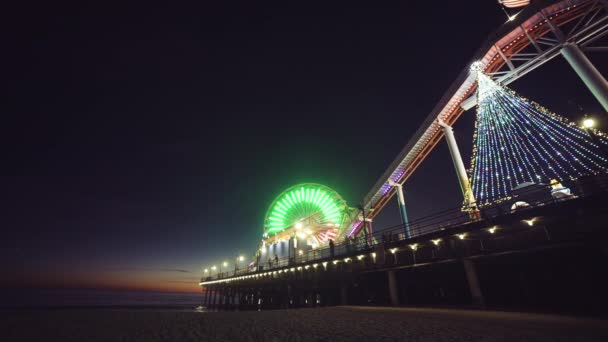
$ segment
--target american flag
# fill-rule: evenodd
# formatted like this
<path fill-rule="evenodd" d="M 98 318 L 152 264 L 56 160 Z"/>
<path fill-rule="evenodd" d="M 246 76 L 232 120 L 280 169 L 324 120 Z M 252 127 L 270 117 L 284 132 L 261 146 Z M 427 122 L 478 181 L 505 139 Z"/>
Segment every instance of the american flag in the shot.
<path fill-rule="evenodd" d="M 508 8 L 516 8 L 525 6 L 529 4 L 530 2 L 530 0 L 498 0 L 498 3 Z"/>

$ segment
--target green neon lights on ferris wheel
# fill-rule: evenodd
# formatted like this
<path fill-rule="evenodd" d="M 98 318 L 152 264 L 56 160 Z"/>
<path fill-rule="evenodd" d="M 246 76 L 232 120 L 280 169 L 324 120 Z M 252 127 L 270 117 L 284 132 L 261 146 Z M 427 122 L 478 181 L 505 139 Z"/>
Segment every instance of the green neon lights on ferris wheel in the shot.
<path fill-rule="evenodd" d="M 325 224 L 329 223 L 339 225 L 343 216 L 342 208 L 344 204 L 343 200 L 331 189 L 315 184 L 302 184 L 287 190 L 276 199 L 267 213 L 266 224 L 266 233 L 277 233 L 293 225 L 298 221 L 306 218 L 311 215 L 319 214 L 321 221 Z"/>

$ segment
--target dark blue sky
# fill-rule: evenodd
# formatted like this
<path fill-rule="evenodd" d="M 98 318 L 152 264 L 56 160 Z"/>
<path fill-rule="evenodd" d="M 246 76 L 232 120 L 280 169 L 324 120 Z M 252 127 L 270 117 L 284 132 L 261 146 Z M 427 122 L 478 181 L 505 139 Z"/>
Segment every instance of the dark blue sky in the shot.
<path fill-rule="evenodd" d="M 12 274 L 10 285 L 132 287 L 168 289 L 194 289 L 202 267 L 253 251 L 262 232 L 263 217 L 270 201 L 285 188 L 300 182 L 320 182 L 338 191 L 350 205 L 355 207 L 414 132 L 488 35 L 506 21 L 495 1 L 420 2 L 391 1 L 387 2 L 260 3 L 256 2 L 205 3 L 113 7 L 81 4 L 72 8 L 49 3 L 36 8 L 15 8 L 10 37 L 4 51 L 9 53 L 2 138 L 3 237 L 0 247 L 2 274 Z M 446 146 L 442 143 L 405 186 L 410 215 L 415 218 L 460 205 L 459 189 Z M 600 107 L 562 60 L 555 60 L 511 87 L 560 114 L 574 117 L 579 111 L 572 101 L 592 113 Z M 456 134 L 466 161 L 470 155 L 474 114 L 471 110 L 456 125 Z M 394 225 L 400 220 L 394 202 L 377 218 L 376 227 Z M 606 74 L 606 65 L 597 65 Z"/>

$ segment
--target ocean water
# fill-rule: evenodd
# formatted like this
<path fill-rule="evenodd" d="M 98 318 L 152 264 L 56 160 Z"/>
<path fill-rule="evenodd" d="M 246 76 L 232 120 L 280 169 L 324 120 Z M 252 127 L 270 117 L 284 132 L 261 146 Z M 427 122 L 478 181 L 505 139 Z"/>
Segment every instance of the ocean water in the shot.
<path fill-rule="evenodd" d="M 201 304 L 202 294 L 157 292 L 133 291 L 105 290 L 79 289 L 53 289 L 43 290 L 38 289 L 34 290 L 3 290 L 0 296 L 0 307 L 24 308 L 75 307 L 116 307 L 139 308 L 156 308 L 193 309 Z"/>

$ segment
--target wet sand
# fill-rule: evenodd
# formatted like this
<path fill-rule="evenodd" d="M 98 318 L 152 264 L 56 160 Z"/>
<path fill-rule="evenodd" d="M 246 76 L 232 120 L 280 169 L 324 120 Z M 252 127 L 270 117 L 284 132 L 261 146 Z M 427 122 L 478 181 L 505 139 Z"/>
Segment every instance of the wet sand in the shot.
<path fill-rule="evenodd" d="M 435 309 L 368 307 L 333 307 L 326 308 L 253 312 L 218 312 L 206 313 L 164 310 L 90 309 L 24 310 L 0 311 L 0 335 L 2 341 L 262 341 L 503 341 L 608 341 L 608 320 L 582 319 L 572 317 L 502 312 Z"/>

